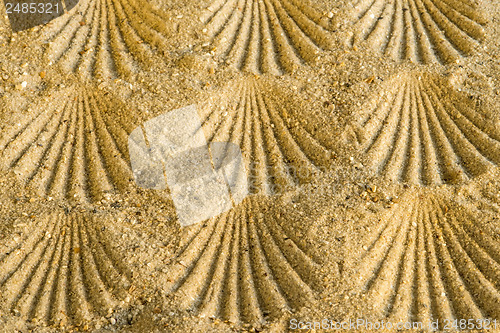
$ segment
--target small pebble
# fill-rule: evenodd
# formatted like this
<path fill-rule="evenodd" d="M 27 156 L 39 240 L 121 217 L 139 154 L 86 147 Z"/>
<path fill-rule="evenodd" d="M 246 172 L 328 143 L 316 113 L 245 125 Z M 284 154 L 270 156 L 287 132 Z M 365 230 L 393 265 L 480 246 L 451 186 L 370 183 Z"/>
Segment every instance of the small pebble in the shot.
<path fill-rule="evenodd" d="M 18 84 L 15 86 L 17 90 L 22 90 L 26 88 L 27 86 L 27 82 L 25 81 L 21 82 L 23 83 Z"/>

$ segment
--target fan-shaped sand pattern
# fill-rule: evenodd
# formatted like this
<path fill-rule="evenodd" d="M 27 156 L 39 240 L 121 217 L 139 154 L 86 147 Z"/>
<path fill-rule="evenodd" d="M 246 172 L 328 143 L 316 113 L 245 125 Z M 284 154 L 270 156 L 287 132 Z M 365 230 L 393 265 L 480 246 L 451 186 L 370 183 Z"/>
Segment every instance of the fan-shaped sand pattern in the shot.
<path fill-rule="evenodd" d="M 209 142 L 230 142 L 239 145 L 243 153 L 247 171 L 249 175 L 250 193 L 256 193 L 270 195 L 277 193 L 282 193 L 308 180 L 313 172 L 319 172 L 330 162 L 330 151 L 299 123 L 293 114 L 298 108 L 280 88 L 271 83 L 258 79 L 249 78 L 229 83 L 225 91 L 211 99 L 202 106 L 200 111 L 203 129 Z"/>
<path fill-rule="evenodd" d="M 401 75 L 389 81 L 381 96 L 377 96 L 365 106 L 366 113 L 361 117 L 359 134 L 363 149 L 367 156 L 367 161 L 378 171 L 392 180 L 428 185 L 447 183 L 458 183 L 483 173 L 492 165 L 500 165 L 500 130 L 497 124 L 486 116 L 486 110 L 479 110 L 474 100 L 452 88 L 445 78 L 429 73 L 410 72 Z"/>
<path fill-rule="evenodd" d="M 327 27 L 321 24 L 321 15 L 310 6 L 298 0 L 214 0 L 207 10 L 207 14 L 202 18 L 207 23 L 204 31 L 212 42 L 216 52 L 224 57 L 238 68 L 250 72 L 278 74 L 292 71 L 304 63 L 314 61 L 322 49 L 330 49 L 332 45 L 332 39 Z"/>
<path fill-rule="evenodd" d="M 484 26 L 487 22 L 483 13 L 477 2 L 468 0 L 359 0 L 354 9 L 356 20 L 353 44 L 364 41 L 376 50 L 396 60 L 408 59 L 414 62 L 429 63 L 435 62 L 442 63 L 449 63 L 472 53 L 484 38 Z"/>
<path fill-rule="evenodd" d="M 381 316 L 385 316 L 394 322 L 420 321 L 425 323 L 429 320 L 460 319 L 500 318 L 500 244 L 498 239 L 481 228 L 478 217 L 482 214 L 474 214 L 444 199 L 425 193 L 413 197 L 401 198 L 408 201 L 391 209 L 381 220 L 380 228 L 376 231 L 367 251 L 359 262 L 358 280 L 361 292 L 366 293 L 376 312 Z"/>
<path fill-rule="evenodd" d="M 236 323 L 249 323 L 257 326 L 272 318 L 279 316 L 282 311 L 306 305 L 314 296 L 313 288 L 316 284 L 315 278 L 318 266 L 297 244 L 285 230 L 282 223 L 287 223 L 284 212 L 268 211 L 268 206 L 262 198 L 253 196 L 246 199 L 236 208 L 218 217 L 191 227 L 184 236 L 185 244 L 181 248 L 169 274 L 173 283 L 168 287 L 171 292 L 175 291 L 182 301 L 184 307 L 194 309 L 202 316 L 217 317 Z"/>
<path fill-rule="evenodd" d="M 154 8 L 146 1 L 128 0 L 82 0 L 67 14 L 59 17 L 42 30 L 44 44 L 48 43 L 45 53 L 47 61 L 60 64 L 63 69 L 69 72 L 76 72 L 87 78 L 97 77 L 104 79 L 119 77 L 127 78 L 134 74 L 138 69 L 150 66 L 153 62 L 153 55 L 158 52 L 165 52 L 168 44 L 166 36 L 170 35 L 167 16 Z"/>
<path fill-rule="evenodd" d="M 7 125 L 3 126 L 0 133 L 0 167 L 14 172 L 19 179 L 31 185 L 43 195 L 85 202 L 100 200 L 104 194 L 125 189 L 133 180 L 128 157 L 128 134 L 137 126 L 121 103 L 105 96 L 98 90 L 75 85 L 56 91 L 48 92 L 46 96 L 27 110 L 14 115 Z"/>
<path fill-rule="evenodd" d="M 41 218 L 33 225 L 27 226 L 25 231 L 3 243 L 0 248 L 0 282 L 1 304 L 5 309 L 18 314 L 24 319 L 48 325 L 81 325 L 97 316 L 105 316 L 118 305 L 118 300 L 127 296 L 128 278 L 112 253 L 104 238 L 101 229 L 102 225 L 96 216 L 89 217 L 82 213 L 74 213 L 68 214 L 56 212 Z"/>

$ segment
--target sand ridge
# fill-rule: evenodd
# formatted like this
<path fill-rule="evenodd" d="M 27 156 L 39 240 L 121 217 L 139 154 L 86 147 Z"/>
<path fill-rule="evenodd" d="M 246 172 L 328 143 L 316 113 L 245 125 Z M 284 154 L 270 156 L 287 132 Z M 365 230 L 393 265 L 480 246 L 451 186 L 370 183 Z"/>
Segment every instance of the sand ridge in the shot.
<path fill-rule="evenodd" d="M 368 162 L 378 171 L 393 180 L 426 185 L 448 183 L 458 183 L 482 173 L 489 167 L 498 163 L 500 144 L 499 140 L 498 121 L 495 117 L 490 117 L 476 106 L 476 102 L 464 93 L 458 92 L 446 79 L 436 74 L 417 71 L 402 73 L 391 79 L 385 84 L 388 88 L 375 97 L 375 101 L 366 103 L 367 111 L 361 120 L 359 133 L 362 148 L 367 155 Z"/>
<path fill-rule="evenodd" d="M 317 278 L 315 272 L 319 265 L 292 240 L 286 234 L 278 221 L 286 222 L 286 213 L 279 214 L 268 207 L 267 200 L 255 196 L 247 199 L 236 209 L 210 220 L 205 224 L 195 227 L 196 231 L 189 231 L 192 235 L 186 240 L 168 274 L 173 282 L 165 286 L 166 290 L 183 295 L 182 306 L 188 308 L 195 308 L 200 316 L 216 317 L 236 323 L 249 323 L 257 327 L 287 311 L 306 305 L 314 299 L 313 287 Z"/>
<path fill-rule="evenodd" d="M 306 127 L 312 128 L 319 127 L 319 122 L 313 125 L 314 119 L 308 119 L 306 126 L 303 126 L 298 115 L 292 114 L 299 108 L 297 102 L 277 83 L 270 79 L 256 78 L 249 76 L 242 79 L 229 82 L 222 92 L 218 92 L 206 100 L 200 107 L 200 112 L 204 132 L 209 142 L 232 142 L 241 147 L 245 161 L 248 178 L 252 180 L 250 192 L 255 193 L 269 195 L 286 192 L 297 184 L 303 183 L 314 174 L 326 170 L 331 158 L 331 151 L 321 142 Z"/>
<path fill-rule="evenodd" d="M 83 201 L 100 200 L 105 193 L 126 188 L 132 181 L 132 174 L 129 163 L 127 140 L 130 132 L 139 121 L 121 102 L 109 98 L 100 90 L 84 84 L 65 82 L 69 86 L 63 85 L 50 88 L 36 102 L 26 108 L 25 112 L 17 113 L 2 126 L 2 136 L 0 145 L 2 152 L 2 169 L 13 171 L 17 178 L 36 188 L 40 193 L 56 198 L 65 198 L 69 200 Z"/>
<path fill-rule="evenodd" d="M 498 241 L 487 233 L 481 232 L 481 219 L 453 203 L 445 196 L 417 190 L 413 193 L 408 193 L 386 216 L 381 218 L 379 228 L 373 232 L 373 239 L 366 245 L 366 251 L 359 263 L 358 279 L 360 290 L 373 300 L 373 309 L 381 315 L 388 315 L 388 320 L 396 322 L 416 321 L 427 322 L 433 318 L 445 319 L 454 317 L 463 318 L 478 318 L 484 315 L 493 318 L 498 316 L 499 293 L 498 276 Z"/>
<path fill-rule="evenodd" d="M 500 206 L 498 176 L 499 48 L 498 4 L 449 0 L 383 1 L 210 0 L 199 2 L 190 1 L 82 0 L 73 10 L 46 25 L 11 35 L 2 6 L 0 30 L 0 158 L 0 268 L 0 327 L 6 331 L 68 332 L 78 330 L 98 332 L 260 331 L 287 332 L 291 318 L 308 321 L 326 319 L 417 320 L 498 318 Z M 256 180 L 252 195 L 231 211 L 188 228 L 180 228 L 169 192 L 142 189 L 134 184 L 126 143 L 132 130 L 165 112 L 196 103 L 208 141 L 230 141 L 239 145 L 248 161 L 249 177 Z"/>
<path fill-rule="evenodd" d="M 37 224 L 26 225 L 14 234 L 14 238 L 3 242 L 2 271 L 1 283 L 2 289 L 2 306 L 24 319 L 42 325 L 50 324 L 63 327 L 69 325 L 80 325 L 91 320 L 95 315 L 104 316 L 119 304 L 118 299 L 131 298 L 126 294 L 130 286 L 123 266 L 116 262 L 117 258 L 101 236 L 102 223 L 99 216 L 82 213 L 67 213 L 62 210 L 37 218 Z"/>
<path fill-rule="evenodd" d="M 488 21 L 480 3 L 469 1 L 396 1 L 391 3 L 383 1 L 361 1 L 356 2 L 353 12 L 355 19 L 354 32 L 352 39 L 352 45 L 358 44 L 362 41 L 366 41 L 371 47 L 389 57 L 399 60 L 407 59 L 414 62 L 429 63 L 433 62 L 446 63 L 454 62 L 464 55 L 470 55 L 485 36 L 484 26 Z"/>
<path fill-rule="evenodd" d="M 202 33 L 206 34 L 215 52 L 226 57 L 228 62 L 243 70 L 251 72 L 279 74 L 291 71 L 305 62 L 313 61 L 321 49 L 329 49 L 333 45 L 328 21 L 312 8 L 299 1 L 289 0 L 285 1 L 245 1 L 243 6 L 237 1 L 214 1 L 206 8 L 206 14 L 200 19 L 207 24 Z"/>
<path fill-rule="evenodd" d="M 61 19 L 53 21 L 41 30 L 39 43 L 47 44 L 44 57 L 47 63 L 60 65 L 65 71 L 78 73 L 87 78 L 101 77 L 106 79 L 119 77 L 128 78 L 133 75 L 137 68 L 151 66 L 155 53 L 165 53 L 168 48 L 168 36 L 172 33 L 173 27 L 170 23 L 169 16 L 146 3 L 135 1 L 90 1 L 80 1 L 71 15 L 64 15 Z"/>

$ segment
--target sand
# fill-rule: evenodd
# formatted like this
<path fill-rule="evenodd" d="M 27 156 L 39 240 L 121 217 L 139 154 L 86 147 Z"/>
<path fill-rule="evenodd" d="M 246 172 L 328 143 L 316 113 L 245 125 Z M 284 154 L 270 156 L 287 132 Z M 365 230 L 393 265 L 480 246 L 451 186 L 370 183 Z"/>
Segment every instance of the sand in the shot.
<path fill-rule="evenodd" d="M 45 24 L 13 34 L 3 5 L 0 9 L 0 332 L 223 332 L 246 331 L 282 332 L 323 322 L 324 327 L 365 320 L 356 331 L 370 331 L 369 324 L 385 324 L 379 331 L 397 331 L 387 323 L 412 323 L 412 328 L 437 322 L 439 328 L 500 330 L 500 45 L 499 6 L 497 2 L 454 0 L 415 0 L 379 1 L 217 0 L 197 1 L 80 0 L 73 10 Z M 195 104 L 207 142 L 232 142 L 241 149 L 249 184 L 248 197 L 229 211 L 185 228 L 180 226 L 169 190 L 144 189 L 135 184 L 127 137 L 146 122 L 164 113 Z"/>

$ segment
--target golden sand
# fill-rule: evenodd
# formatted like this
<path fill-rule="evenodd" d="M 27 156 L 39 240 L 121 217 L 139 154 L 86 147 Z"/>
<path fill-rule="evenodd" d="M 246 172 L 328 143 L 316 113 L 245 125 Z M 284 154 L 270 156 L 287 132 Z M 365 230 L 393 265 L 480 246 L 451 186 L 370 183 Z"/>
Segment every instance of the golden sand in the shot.
<path fill-rule="evenodd" d="M 44 25 L 13 34 L 4 6 L 0 6 L 0 307 L 0 331 L 71 332 L 223 332 L 246 331 L 282 332 L 328 320 L 327 326 L 361 319 L 373 323 L 438 323 L 440 328 L 500 330 L 500 72 L 499 5 L 495 2 L 459 0 L 332 1 L 266 0 L 147 1 L 131 0 L 80 0 L 74 9 Z M 128 149 L 128 137 L 134 129 L 164 113 L 196 103 L 207 142 L 232 142 L 240 147 L 252 186 L 248 197 L 228 212 L 191 226 L 181 228 L 169 190 L 141 189 L 135 182 Z M 370 331 L 369 326 L 359 325 L 357 331 Z M 376 331 L 396 331 L 386 326 Z"/>

